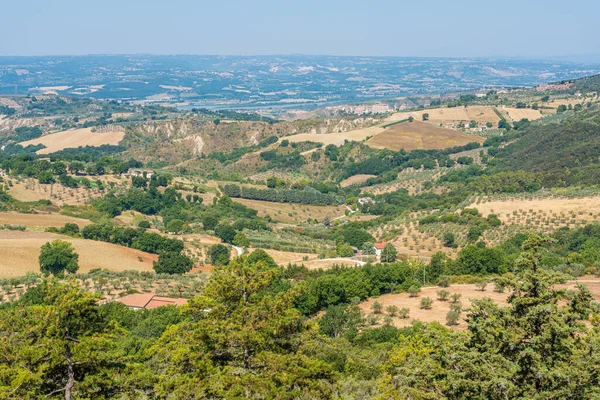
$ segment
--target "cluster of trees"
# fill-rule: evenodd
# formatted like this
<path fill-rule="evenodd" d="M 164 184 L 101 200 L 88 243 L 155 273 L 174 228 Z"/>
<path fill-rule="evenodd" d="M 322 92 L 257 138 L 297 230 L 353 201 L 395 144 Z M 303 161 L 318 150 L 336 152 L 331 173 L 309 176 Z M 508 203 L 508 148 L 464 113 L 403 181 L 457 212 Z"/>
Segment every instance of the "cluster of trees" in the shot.
<path fill-rule="evenodd" d="M 179 310 L 171 306 L 134 311 L 117 302 L 98 304 L 99 297 L 79 287 L 75 280 L 46 280 L 30 289 L 16 302 L 0 305 L 0 344 L 0 396 L 20 398 L 116 398 L 120 397 L 229 398 L 332 398 L 359 394 L 367 398 L 487 398 L 491 399 L 548 397 L 553 398 L 594 398 L 599 396 L 600 360 L 596 350 L 600 344 L 600 331 L 592 294 L 582 286 L 569 292 L 557 287 L 566 277 L 548 269 L 544 249 L 583 249 L 587 240 L 598 240 L 600 228 L 594 225 L 578 231 L 564 231 L 555 243 L 535 235 L 510 243 L 520 255 L 510 265 L 517 274 L 503 281 L 513 291 L 507 308 L 486 299 L 474 301 L 467 311 L 467 331 L 455 333 L 437 323 L 398 329 L 386 322 L 380 327 L 369 327 L 357 304 L 366 298 L 400 290 L 416 291 L 420 284 L 414 279 L 426 272 L 432 281 L 445 271 L 432 265 L 394 263 L 316 271 L 296 266 L 280 270 L 264 251 L 217 264 L 201 296 L 191 299 L 186 307 Z M 316 323 L 306 323 L 306 316 L 315 316 Z"/>
<path fill-rule="evenodd" d="M 449 158 L 448 155 L 464 151 L 479 148 L 481 144 L 473 142 L 463 146 L 457 146 L 442 150 L 415 150 L 408 152 L 402 149 L 397 152 L 386 150 L 376 153 L 360 161 L 353 161 L 346 164 L 340 173 L 338 179 L 342 180 L 351 176 L 358 174 L 386 175 L 392 173 L 397 177 L 397 173 L 406 168 L 417 168 L 433 169 L 439 166 L 443 166 L 452 167 L 456 162 Z"/>
<path fill-rule="evenodd" d="M 92 186 L 90 182 L 87 178 L 73 178 L 69 173 L 77 175 L 83 174 L 99 176 L 109 172 L 117 174 L 127 171 L 130 168 L 141 165 L 140 163 L 133 159 L 125 161 L 106 156 L 98 158 L 94 161 L 88 161 L 86 162 L 64 156 L 57 157 L 48 161 L 31 152 L 11 154 L 5 154 L 0 159 L 0 166 L 6 171 L 14 175 L 37 178 L 41 184 L 48 184 L 59 182 L 68 187 L 77 187 L 79 186 L 88 187 Z M 80 157 L 84 159 L 93 159 L 93 157 Z"/>
<path fill-rule="evenodd" d="M 85 227 L 81 230 L 81 238 L 107 242 L 137 249 L 148 253 L 159 254 L 165 252 L 173 252 L 178 253 L 183 251 L 184 245 L 182 241 L 177 239 L 168 238 L 158 233 L 148 232 L 143 228 L 116 227 L 109 224 L 104 223 L 102 224 L 92 224 Z"/>
<path fill-rule="evenodd" d="M 337 267 L 329 270 L 311 274 L 310 279 L 306 280 L 304 289 L 301 294 L 296 300 L 296 306 L 304 315 L 311 315 L 330 306 L 342 304 L 348 304 L 355 298 L 362 300 L 372 296 L 377 296 L 397 290 L 405 290 L 414 285 L 420 286 L 418 282 L 413 279 L 414 276 L 421 276 L 418 271 L 422 266 L 404 262 L 369 265 L 355 267 Z M 295 277 L 309 272 L 298 267 L 293 267 L 287 271 L 288 277 Z"/>
<path fill-rule="evenodd" d="M 564 281 L 564 277 L 540 269 L 544 239 L 533 236 L 523 244 L 524 253 L 518 264 L 523 271 L 518 278 L 508 282 L 515 292 L 508 298 L 509 306 L 503 308 L 489 299 L 474 300 L 468 314 L 467 334 L 451 333 L 439 328 L 430 330 L 422 336 L 403 338 L 393 349 L 384 365 L 385 376 L 381 395 L 387 398 L 486 398 L 491 399 L 514 398 L 594 398 L 600 394 L 596 381 L 600 378 L 599 362 L 595 349 L 600 343 L 597 317 L 589 329 L 581 320 L 588 320 L 593 311 L 593 295 L 580 284 L 574 292 L 557 289 L 555 285 Z"/>
<path fill-rule="evenodd" d="M 278 141 L 278 136 L 270 136 L 260 141 L 257 145 L 239 147 L 228 153 L 222 152 L 213 152 L 209 153 L 208 158 L 217 160 L 223 164 L 228 164 L 233 163 L 237 161 L 246 154 L 268 146 Z"/>
<path fill-rule="evenodd" d="M 470 227 L 467 236 L 468 241 L 472 243 L 476 242 L 487 228 L 500 226 L 501 222 L 497 215 L 493 214 L 489 214 L 487 218 L 482 218 L 477 209 L 464 208 L 460 215 L 457 213 L 434 214 L 424 217 L 419 220 L 419 225 L 424 225 L 436 223 L 451 223 L 471 226 Z M 455 236 L 451 233 L 446 235 L 444 241 L 446 247 L 456 247 Z"/>
<path fill-rule="evenodd" d="M 262 169 L 266 171 L 274 169 L 293 170 L 301 167 L 305 164 L 305 160 L 299 151 L 295 150 L 291 152 L 285 151 L 279 151 L 276 149 L 268 150 L 260 153 L 260 156 L 263 160 L 267 161 L 267 165 Z"/>
<path fill-rule="evenodd" d="M 339 204 L 340 200 L 335 194 L 324 194 L 313 188 L 307 186 L 304 190 L 288 189 L 260 189 L 252 187 L 241 186 L 229 184 L 224 186 L 224 193 L 229 197 L 269 201 L 273 202 L 309 204 L 318 205 L 326 205 Z"/>

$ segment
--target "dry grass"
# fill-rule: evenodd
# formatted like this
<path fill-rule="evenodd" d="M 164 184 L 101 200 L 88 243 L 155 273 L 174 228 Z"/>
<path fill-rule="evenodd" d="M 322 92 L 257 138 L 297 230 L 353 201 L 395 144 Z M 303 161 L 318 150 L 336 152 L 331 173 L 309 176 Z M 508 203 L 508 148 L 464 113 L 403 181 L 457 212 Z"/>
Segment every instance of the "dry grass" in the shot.
<path fill-rule="evenodd" d="M 384 131 L 384 129 L 375 125 L 374 127 L 365 128 L 346 132 L 341 132 L 325 134 L 309 133 L 298 134 L 284 137 L 291 142 L 301 142 L 310 141 L 325 144 L 323 145 L 333 144 L 337 146 L 343 145 L 346 140 L 351 141 L 357 141 L 359 142 L 376 135 Z M 315 149 L 305 152 L 305 154 L 308 154 Z"/>
<path fill-rule="evenodd" d="M 19 143 L 24 147 L 31 145 L 43 144 L 46 148 L 38 151 L 37 154 L 47 154 L 62 150 L 66 148 L 76 148 L 80 146 L 90 146 L 97 147 L 105 144 L 112 145 L 117 145 L 123 138 L 125 134 L 123 131 L 102 133 L 100 132 L 92 132 L 91 128 L 83 128 L 81 129 L 69 130 L 43 136 L 42 137 Z"/>
<path fill-rule="evenodd" d="M 305 261 L 301 263 L 307 268 L 311 270 L 322 269 L 327 269 L 331 268 L 335 266 L 358 266 L 359 264 L 357 261 L 349 259 L 344 259 L 326 260 L 328 259 L 323 260 L 315 259 L 316 260 Z"/>
<path fill-rule="evenodd" d="M 299 264 L 303 262 L 303 257 L 308 257 L 313 259 L 317 256 L 314 254 L 310 254 L 293 252 L 289 252 L 270 249 L 263 249 L 266 253 L 270 255 L 278 265 L 286 266 L 290 263 L 295 264 L 293 263 Z M 256 249 L 252 248 L 248 248 L 248 253 L 252 253 Z"/>
<path fill-rule="evenodd" d="M 347 187 L 356 184 L 361 184 L 365 182 L 370 178 L 374 178 L 377 176 L 375 175 L 363 174 L 359 174 L 350 177 L 340 182 L 340 186 L 343 187 Z"/>
<path fill-rule="evenodd" d="M 484 217 L 492 213 L 497 214 L 502 221 L 508 222 L 513 212 L 521 210 L 526 211 L 553 213 L 557 214 L 564 213 L 564 214 L 575 213 L 579 215 L 578 219 L 595 220 L 594 215 L 600 214 L 600 196 L 589 196 L 591 197 L 571 198 L 558 198 L 524 199 L 494 200 L 487 202 L 475 203 L 468 206 L 477 208 Z"/>
<path fill-rule="evenodd" d="M 66 223 L 76 223 L 81 228 L 92 223 L 88 220 L 57 214 L 25 214 L 9 212 L 0 212 L 0 224 L 23 225 L 29 227 L 38 227 L 42 228 L 51 227 L 61 227 Z"/>
<path fill-rule="evenodd" d="M 445 107 L 416 111 L 396 113 L 390 117 L 390 121 L 397 121 L 405 119 L 412 116 L 416 121 L 422 121 L 422 117 L 425 113 L 429 114 L 429 123 L 436 124 L 443 123 L 441 124 L 455 123 L 461 121 L 469 121 L 474 120 L 480 123 L 490 122 L 497 123 L 500 119 L 494 111 L 492 106 L 472 106 L 468 107 L 457 107 L 449 108 Z"/>
<path fill-rule="evenodd" d="M 411 325 L 413 321 L 418 320 L 424 322 L 437 322 L 443 325 L 446 325 L 446 314 L 450 311 L 451 301 L 441 301 L 437 299 L 437 291 L 441 289 L 445 289 L 451 293 L 457 293 L 461 294 L 460 302 L 464 309 L 469 308 L 472 300 L 476 299 L 489 298 L 499 305 L 504 306 L 508 304 L 507 299 L 510 294 L 509 289 L 504 293 L 498 293 L 493 291 L 493 284 L 489 283 L 486 291 L 477 290 L 473 284 L 452 285 L 448 288 L 434 287 L 424 287 L 418 297 L 409 297 L 409 293 L 393 294 L 388 294 L 375 298 L 369 299 L 358 306 L 366 313 L 372 313 L 371 307 L 373 303 L 377 301 L 383 305 L 384 315 L 386 315 L 385 310 L 387 306 L 394 305 L 400 308 L 409 308 L 409 318 L 403 319 L 396 317 L 393 318 L 393 324 L 398 327 L 406 327 Z M 572 281 L 557 288 L 575 289 L 578 282 L 589 288 L 596 300 L 600 300 L 600 281 L 586 277 L 582 277 L 576 281 Z M 459 330 L 463 330 L 467 328 L 467 324 L 465 320 L 466 312 L 463 311 L 458 324 L 449 328 Z M 433 300 L 432 308 L 428 310 L 420 308 L 421 299 L 426 296 Z"/>
<path fill-rule="evenodd" d="M 526 109 L 508 108 L 502 109 L 507 112 L 510 117 L 513 121 L 519 121 L 522 119 L 536 120 L 543 117 L 542 113 L 538 110 L 529 109 L 525 108 Z"/>
<path fill-rule="evenodd" d="M 0 277 L 11 277 L 22 276 L 29 272 L 39 272 L 39 266 L 38 259 L 41 245 L 58 238 L 72 243 L 79 256 L 80 272 L 86 272 L 95 268 L 103 268 L 115 271 L 131 270 L 146 271 L 152 270 L 152 263 L 159 256 L 108 243 L 81 239 L 77 239 L 55 234 L 40 232 L 0 231 Z M 141 262 L 137 257 L 141 257 Z"/>
<path fill-rule="evenodd" d="M 479 136 L 470 135 L 449 129 L 441 128 L 428 123 L 417 121 L 411 123 L 407 122 L 394 125 L 388 128 L 383 132 L 372 138 L 366 144 L 375 148 L 384 148 L 396 151 L 402 149 L 408 150 L 423 149 L 441 149 L 456 146 L 464 145 L 470 142 L 477 142 L 482 143 L 486 140 Z"/>
<path fill-rule="evenodd" d="M 21 182 L 13 181 L 13 186 L 9 188 L 9 194 L 17 200 L 25 202 L 30 202 L 42 200 L 49 200 L 54 204 L 59 206 L 68 205 L 83 205 L 92 199 L 103 196 L 106 193 L 94 188 L 89 189 L 81 187 L 77 188 L 69 188 L 59 184 L 40 184 L 36 179 L 28 178 Z M 91 180 L 101 180 L 106 185 L 110 182 L 114 182 L 123 185 L 129 185 L 128 181 L 121 180 L 113 176 L 109 176 L 105 175 L 100 177 L 86 177 Z"/>
<path fill-rule="evenodd" d="M 337 217 L 344 215 L 346 208 L 343 206 L 322 206 L 284 203 L 271 202 L 236 198 L 232 200 L 251 208 L 257 210 L 260 217 L 264 217 L 268 215 L 279 221 L 286 222 L 304 222 L 309 218 L 321 220 L 327 216 L 331 219 Z"/>
<path fill-rule="evenodd" d="M 394 294 L 387 294 L 374 299 L 369 299 L 358 306 L 367 313 L 371 313 L 371 306 L 376 300 L 383 305 L 383 309 L 390 305 L 395 305 L 399 308 L 408 308 L 410 311 L 409 318 L 403 319 L 397 317 L 393 318 L 394 325 L 398 327 L 406 327 L 411 325 L 414 320 L 426 322 L 438 322 L 442 324 L 446 324 L 446 315 L 450 309 L 451 301 L 441 301 L 437 300 L 437 290 L 442 289 L 439 287 L 431 287 L 427 288 L 423 288 L 419 296 L 411 298 L 408 293 Z M 497 293 L 492 291 L 492 285 L 488 285 L 488 289 L 484 292 L 476 290 L 475 285 L 453 285 L 446 289 L 451 293 L 460 293 L 463 307 L 470 307 L 470 299 L 490 298 L 497 303 L 503 305 L 507 304 L 506 299 L 510 293 Z M 430 297 L 433 301 L 432 309 L 427 310 L 420 309 L 420 300 L 425 296 Z M 453 327 L 455 329 L 464 329 L 468 326 L 463 319 L 467 314 L 463 312 L 459 324 Z"/>

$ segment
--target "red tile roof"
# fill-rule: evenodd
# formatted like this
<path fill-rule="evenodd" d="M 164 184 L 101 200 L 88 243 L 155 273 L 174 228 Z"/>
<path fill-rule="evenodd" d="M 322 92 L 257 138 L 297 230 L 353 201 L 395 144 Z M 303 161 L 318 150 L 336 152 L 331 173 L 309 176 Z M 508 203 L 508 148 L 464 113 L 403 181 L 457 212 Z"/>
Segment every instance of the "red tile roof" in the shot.
<path fill-rule="evenodd" d="M 150 293 L 148 294 L 134 294 L 126 296 L 114 301 L 120 302 L 124 304 L 129 307 L 138 308 L 143 308 L 150 309 L 162 306 L 169 305 L 173 305 L 177 306 L 182 305 L 187 303 L 187 299 L 177 298 L 170 298 L 158 296 L 154 294 Z"/>
<path fill-rule="evenodd" d="M 374 246 L 376 249 L 383 249 L 387 244 L 387 242 L 379 242 L 381 243 L 375 243 Z"/>

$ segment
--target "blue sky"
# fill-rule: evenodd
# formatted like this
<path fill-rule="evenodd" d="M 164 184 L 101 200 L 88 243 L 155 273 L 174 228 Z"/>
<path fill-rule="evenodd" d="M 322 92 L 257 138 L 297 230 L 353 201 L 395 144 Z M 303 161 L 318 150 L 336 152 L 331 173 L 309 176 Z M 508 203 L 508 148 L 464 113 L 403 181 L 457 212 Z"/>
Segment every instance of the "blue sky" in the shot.
<path fill-rule="evenodd" d="M 0 26 L 0 55 L 112 54 L 123 53 L 186 54 L 304 54 L 454 57 L 500 56 L 533 57 L 588 55 L 600 56 L 600 0 L 581 0 L 577 2 L 549 0 L 492 1 L 484 0 L 431 0 L 426 2 L 394 0 L 347 1 L 331 0 L 248 0 L 244 1 L 232 0 L 99 0 L 8 0 L 3 2 Z"/>

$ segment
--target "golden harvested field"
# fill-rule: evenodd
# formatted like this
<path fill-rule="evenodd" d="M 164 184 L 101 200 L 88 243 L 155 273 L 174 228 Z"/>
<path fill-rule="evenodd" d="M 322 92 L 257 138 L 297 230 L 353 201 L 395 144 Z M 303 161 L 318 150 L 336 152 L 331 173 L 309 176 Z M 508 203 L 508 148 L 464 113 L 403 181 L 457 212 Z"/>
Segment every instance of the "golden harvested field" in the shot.
<path fill-rule="evenodd" d="M 337 146 L 343 145 L 346 140 L 359 142 L 376 135 L 384 131 L 384 128 L 376 126 L 372 127 L 366 128 L 345 132 L 341 132 L 325 134 L 309 133 L 298 134 L 284 137 L 291 142 L 301 142 L 310 141 L 325 144 L 323 145 L 333 144 Z M 313 149 L 304 153 L 308 154 L 315 150 Z"/>
<path fill-rule="evenodd" d="M 497 214 L 503 222 L 509 221 L 514 212 L 522 211 L 542 213 L 567 214 L 575 213 L 578 219 L 593 221 L 598 219 L 600 212 L 600 196 L 589 196 L 591 197 L 571 198 L 558 198 L 524 199 L 494 200 L 471 204 L 469 207 L 477 208 L 484 217 L 492 213 Z"/>
<path fill-rule="evenodd" d="M 500 119 L 494 111 L 492 106 L 471 106 L 467 107 L 455 107 L 449 108 L 445 107 L 416 111 L 394 113 L 389 119 L 391 121 L 398 121 L 406 119 L 411 116 L 417 121 L 422 121 L 423 114 L 428 113 L 429 115 L 429 122 L 433 124 L 444 124 L 462 121 L 469 121 L 474 120 L 481 123 L 490 122 L 497 123 Z"/>
<path fill-rule="evenodd" d="M 76 148 L 80 146 L 90 146 L 97 147 L 105 144 L 112 145 L 117 145 L 123 139 L 125 134 L 123 131 L 115 132 L 92 132 L 92 128 L 83 128 L 81 129 L 69 130 L 43 136 L 42 137 L 19 143 L 24 147 L 31 145 L 43 144 L 46 148 L 39 150 L 37 154 L 47 154 L 69 148 Z"/>
<path fill-rule="evenodd" d="M 61 227 L 66 223 L 76 223 L 81 228 L 90 224 L 91 224 L 91 221 L 83 219 L 57 214 L 26 214 L 10 212 L 0 212 L 0 224 L 23 225 L 29 227 L 38 227 L 42 228 L 53 227 Z"/>
<path fill-rule="evenodd" d="M 321 220 L 328 216 L 330 219 L 344 215 L 346 208 L 343 206 L 323 206 L 296 204 L 281 203 L 235 198 L 233 201 L 240 203 L 250 208 L 257 210 L 260 217 L 264 217 L 268 215 L 279 221 L 286 222 L 304 222 L 309 218 Z"/>
<path fill-rule="evenodd" d="M 479 136 L 470 135 L 449 129 L 438 127 L 428 123 L 417 121 L 411 123 L 407 122 L 394 125 L 386 129 L 385 131 L 370 139 L 366 144 L 375 148 L 384 148 L 396 151 L 402 149 L 408 150 L 423 149 L 441 149 L 456 146 L 464 145 L 470 142 L 477 142 L 482 143 L 486 140 Z"/>
<path fill-rule="evenodd" d="M 343 187 L 347 187 L 356 184 L 358 184 L 366 182 L 369 178 L 373 178 L 377 176 L 375 175 L 363 174 L 359 174 L 350 177 L 340 182 L 340 186 Z"/>
<path fill-rule="evenodd" d="M 539 110 L 527 109 L 528 108 L 523 109 L 511 108 L 504 108 L 501 110 L 507 112 L 510 117 L 513 121 L 519 121 L 525 118 L 531 120 L 536 120 L 542 118 L 543 116 Z"/>
<path fill-rule="evenodd" d="M 115 271 L 131 270 L 152 271 L 152 262 L 157 260 L 158 256 L 132 249 L 108 243 L 89 240 L 72 238 L 65 236 L 42 232 L 0 231 L 0 277 L 11 277 L 22 276 L 29 272 L 39 272 L 38 259 L 41 245 L 58 238 L 72 243 L 79 256 L 80 272 L 86 272 L 95 268 L 104 268 Z M 137 260 L 140 256 L 142 261 Z"/>

